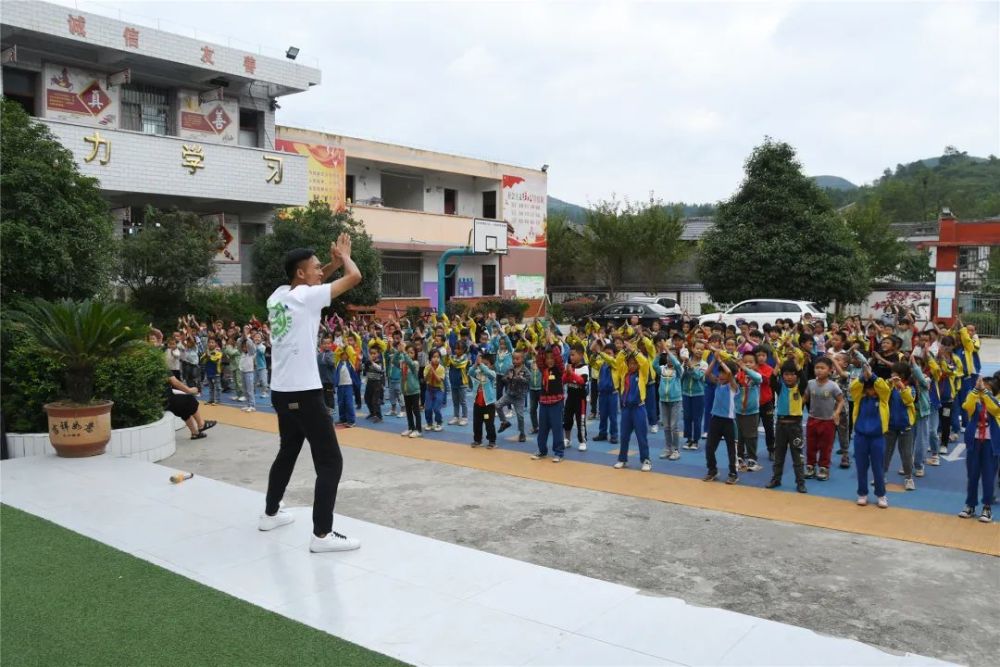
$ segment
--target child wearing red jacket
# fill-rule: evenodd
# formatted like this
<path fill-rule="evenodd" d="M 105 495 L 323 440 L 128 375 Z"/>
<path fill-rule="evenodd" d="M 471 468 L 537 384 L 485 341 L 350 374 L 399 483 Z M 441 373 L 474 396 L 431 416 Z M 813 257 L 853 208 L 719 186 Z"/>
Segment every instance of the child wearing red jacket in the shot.
<path fill-rule="evenodd" d="M 584 349 L 579 345 L 575 345 L 570 349 L 569 358 L 569 364 L 565 367 L 562 379 L 566 390 L 566 400 L 563 415 L 564 447 L 568 448 L 570 444 L 570 436 L 575 420 L 577 428 L 579 451 L 586 451 L 587 447 L 586 434 L 586 398 L 589 381 L 589 370 L 585 362 Z"/>
<path fill-rule="evenodd" d="M 562 379 L 564 367 L 560 345 L 556 343 L 552 332 L 547 332 L 546 346 L 541 346 L 537 354 L 536 364 L 541 376 L 541 389 L 539 397 L 539 428 L 537 438 L 538 452 L 531 456 L 532 460 L 544 459 L 548 453 L 547 440 L 551 434 L 553 453 L 552 460 L 555 464 L 562 460 L 565 446 L 563 439 L 559 437 L 559 424 L 563 409 L 564 400 Z"/>

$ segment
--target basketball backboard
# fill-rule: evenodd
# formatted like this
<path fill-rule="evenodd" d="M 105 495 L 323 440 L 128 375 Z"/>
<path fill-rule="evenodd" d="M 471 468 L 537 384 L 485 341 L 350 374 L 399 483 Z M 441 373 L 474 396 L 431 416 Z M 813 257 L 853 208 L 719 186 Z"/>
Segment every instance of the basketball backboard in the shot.
<path fill-rule="evenodd" d="M 507 254 L 508 248 L 507 223 L 499 221 L 483 219 L 474 219 L 473 232 L 473 250 L 477 253 Z"/>

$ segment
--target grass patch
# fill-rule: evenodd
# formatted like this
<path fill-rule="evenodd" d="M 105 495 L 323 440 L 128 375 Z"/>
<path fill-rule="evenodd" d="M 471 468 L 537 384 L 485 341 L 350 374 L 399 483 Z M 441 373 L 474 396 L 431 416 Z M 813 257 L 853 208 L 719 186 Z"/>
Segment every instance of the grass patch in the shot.
<path fill-rule="evenodd" d="M 398 661 L 337 638 L 208 587 L 4 504 L 0 509 L 0 641 L 3 664 L 18 665 L 298 665 L 402 665 Z"/>

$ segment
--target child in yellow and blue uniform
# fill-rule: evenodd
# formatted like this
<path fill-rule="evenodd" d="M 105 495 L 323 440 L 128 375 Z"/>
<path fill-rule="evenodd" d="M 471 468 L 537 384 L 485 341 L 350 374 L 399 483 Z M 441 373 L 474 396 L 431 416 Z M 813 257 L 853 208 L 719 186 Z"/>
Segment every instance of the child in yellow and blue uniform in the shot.
<path fill-rule="evenodd" d="M 617 462 L 613 465 L 617 470 L 626 467 L 630 440 L 634 430 L 639 448 L 642 471 L 650 471 L 652 467 L 650 459 L 647 435 L 648 419 L 645 405 L 647 388 L 649 383 L 650 367 L 648 359 L 641 353 L 637 351 L 634 343 L 629 343 L 624 363 L 626 367 L 620 372 L 619 389 L 621 414 L 620 421 L 621 443 Z"/>
<path fill-rule="evenodd" d="M 974 517 L 979 497 L 979 488 L 981 484 L 983 510 L 979 517 L 980 522 L 989 523 L 992 519 L 991 507 L 995 499 L 997 470 L 1000 459 L 1000 405 L 997 398 L 1000 382 L 995 377 L 987 379 L 979 378 L 963 404 L 963 412 L 970 419 L 965 433 L 967 480 L 967 491 L 966 506 L 958 515 L 963 518 Z"/>
<path fill-rule="evenodd" d="M 618 442 L 618 412 L 619 402 L 618 389 L 620 372 L 617 366 L 616 358 L 606 351 L 604 343 L 598 339 L 592 345 L 592 355 L 599 360 L 598 393 L 599 433 L 593 440 L 598 441 L 608 440 L 610 431 L 610 441 L 613 445 Z"/>
<path fill-rule="evenodd" d="M 870 365 L 865 364 L 862 379 L 855 379 L 850 386 L 850 391 L 854 404 L 854 420 L 855 428 L 854 449 L 857 477 L 857 504 L 863 506 L 868 504 L 868 471 L 870 466 L 874 475 L 875 491 L 879 507 L 888 507 L 886 495 L 884 470 L 885 446 L 884 433 L 889 430 L 890 420 L 889 402 L 893 390 L 886 381 L 873 375 Z"/>
<path fill-rule="evenodd" d="M 916 422 L 916 395 L 914 389 L 909 383 L 911 372 L 909 365 L 904 362 L 895 362 L 891 368 L 890 385 L 892 389 L 889 405 L 889 426 L 885 433 L 886 450 L 884 460 L 884 470 L 887 474 L 895 448 L 898 443 L 904 479 L 904 488 L 909 491 L 915 489 L 913 478 L 913 466 L 914 426 Z"/>

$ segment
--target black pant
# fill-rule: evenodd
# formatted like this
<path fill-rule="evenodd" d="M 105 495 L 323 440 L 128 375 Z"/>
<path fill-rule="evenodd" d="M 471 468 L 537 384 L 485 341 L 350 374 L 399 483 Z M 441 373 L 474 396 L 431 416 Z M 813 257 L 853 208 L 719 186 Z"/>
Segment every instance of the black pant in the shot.
<path fill-rule="evenodd" d="M 413 431 L 422 431 L 420 404 L 420 394 L 408 394 L 404 396 L 404 404 L 406 413 L 408 430 Z"/>
<path fill-rule="evenodd" d="M 953 409 L 953 402 L 942 402 L 939 413 L 940 429 L 940 445 L 946 447 L 949 445 L 952 423 L 952 418 L 951 414 Z"/>
<path fill-rule="evenodd" d="M 774 463 L 772 477 L 776 482 L 781 480 L 786 452 L 790 450 L 795 475 L 796 483 L 804 483 L 804 467 L 802 425 L 801 418 L 783 421 L 779 418 L 776 430 Z"/>
<path fill-rule="evenodd" d="M 563 419 L 563 424 L 564 438 L 568 440 L 575 422 L 577 428 L 578 441 L 582 443 L 586 441 L 586 388 L 571 388 L 568 392 L 564 406 Z"/>
<path fill-rule="evenodd" d="M 367 382 L 365 389 L 364 400 L 367 408 L 371 416 L 381 418 L 382 416 L 381 409 L 383 388 L 380 382 Z"/>
<path fill-rule="evenodd" d="M 353 391 L 356 409 L 360 409 L 362 403 L 362 399 L 361 388 L 359 383 L 355 383 L 353 386 Z"/>
<path fill-rule="evenodd" d="M 589 394 L 590 392 L 590 416 L 595 419 L 597 415 L 598 395 L 598 379 L 593 376 L 590 380 Z"/>
<path fill-rule="evenodd" d="M 775 446 L 774 400 L 762 405 L 761 403 L 759 411 L 760 417 L 765 433 L 765 440 L 767 451 L 773 453 Z"/>
<path fill-rule="evenodd" d="M 721 439 L 725 439 L 729 464 L 729 473 L 732 477 L 737 475 L 736 460 L 735 423 L 733 419 L 712 415 L 707 436 L 706 453 L 707 468 L 709 473 L 718 473 L 716 452 Z"/>
<path fill-rule="evenodd" d="M 323 395 L 324 403 L 328 409 L 332 410 L 336 407 L 335 389 L 334 385 L 330 384 L 323 384 Z"/>
<path fill-rule="evenodd" d="M 279 451 L 270 469 L 266 502 L 266 512 L 272 515 L 276 513 L 293 471 L 304 440 L 308 439 L 317 476 L 314 493 L 313 512 L 314 535 L 324 535 L 332 531 L 333 515 L 337 492 L 343 468 L 343 459 L 329 412 L 323 401 L 321 389 L 295 392 L 272 391 L 271 401 L 278 418 L 280 441 Z"/>
<path fill-rule="evenodd" d="M 496 440 L 496 433 L 494 421 L 495 415 L 495 404 L 483 406 L 473 404 L 473 438 L 475 443 L 482 443 L 483 427 L 485 422 L 487 440 L 491 444 L 495 444 Z"/>

